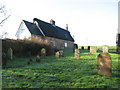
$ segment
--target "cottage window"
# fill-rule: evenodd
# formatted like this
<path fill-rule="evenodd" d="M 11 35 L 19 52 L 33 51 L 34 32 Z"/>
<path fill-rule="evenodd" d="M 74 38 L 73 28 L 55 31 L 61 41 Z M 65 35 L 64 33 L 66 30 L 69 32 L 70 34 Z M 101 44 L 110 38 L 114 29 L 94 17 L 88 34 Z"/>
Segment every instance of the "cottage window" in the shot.
<path fill-rule="evenodd" d="M 65 41 L 65 47 L 67 47 L 67 43 Z"/>

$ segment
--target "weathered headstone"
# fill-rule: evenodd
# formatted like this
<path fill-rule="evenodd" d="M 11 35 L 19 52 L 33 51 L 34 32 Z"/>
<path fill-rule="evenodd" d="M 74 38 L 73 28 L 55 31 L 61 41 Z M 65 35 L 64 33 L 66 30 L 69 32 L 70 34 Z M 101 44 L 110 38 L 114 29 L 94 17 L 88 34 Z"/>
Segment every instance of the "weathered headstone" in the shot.
<path fill-rule="evenodd" d="M 90 50 L 90 46 L 88 46 L 88 50 Z"/>
<path fill-rule="evenodd" d="M 13 58 L 13 52 L 12 48 L 9 48 L 7 52 L 7 55 L 8 59 L 12 60 Z"/>
<path fill-rule="evenodd" d="M 79 59 L 80 57 L 80 50 L 79 49 L 75 49 L 75 58 Z"/>
<path fill-rule="evenodd" d="M 58 50 L 56 53 L 56 58 L 60 58 L 60 54 Z"/>
<path fill-rule="evenodd" d="M 46 56 L 46 51 L 43 47 L 41 50 L 41 56 L 45 58 Z"/>
<path fill-rule="evenodd" d="M 41 56 L 37 55 L 36 60 L 36 62 L 40 62 L 40 57 Z"/>
<path fill-rule="evenodd" d="M 97 51 L 97 47 L 95 46 L 90 46 L 90 53 L 96 53 Z"/>
<path fill-rule="evenodd" d="M 64 53 L 63 50 L 61 50 L 59 51 L 60 57 L 64 57 Z"/>
<path fill-rule="evenodd" d="M 82 45 L 81 49 L 84 50 L 84 47 Z"/>
<path fill-rule="evenodd" d="M 108 75 L 106 76 L 111 76 L 112 75 L 111 64 L 111 56 L 107 53 L 100 53 L 97 57 L 97 73 L 99 74 Z"/>
<path fill-rule="evenodd" d="M 103 53 L 108 53 L 109 49 L 108 46 L 103 46 Z"/>

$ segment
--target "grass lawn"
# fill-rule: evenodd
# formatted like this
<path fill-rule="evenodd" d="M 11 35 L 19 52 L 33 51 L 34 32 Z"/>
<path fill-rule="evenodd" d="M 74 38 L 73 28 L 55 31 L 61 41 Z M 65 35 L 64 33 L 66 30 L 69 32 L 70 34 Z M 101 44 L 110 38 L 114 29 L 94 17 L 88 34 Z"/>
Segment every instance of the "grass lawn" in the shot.
<path fill-rule="evenodd" d="M 80 50 L 80 59 L 75 59 L 74 56 L 73 52 L 70 50 L 65 50 L 64 53 L 65 57 L 62 57 L 58 59 L 55 58 L 55 56 L 48 56 L 45 58 L 41 58 L 41 62 L 39 63 L 35 62 L 35 57 L 30 57 L 34 60 L 33 61 L 30 65 L 27 65 L 27 61 L 30 59 L 26 57 L 20 58 L 14 58 L 11 62 L 10 60 L 8 66 L 24 65 L 23 66 L 25 67 L 13 68 L 3 69 L 2 72 L 2 87 L 5 88 L 118 88 L 118 81 L 120 80 L 118 76 L 118 55 L 115 53 L 111 51 L 109 54 L 111 55 L 112 61 L 112 75 L 111 77 L 97 74 L 97 56 L 101 51 L 100 49 L 98 52 L 91 55 L 88 55 L 89 50 Z"/>

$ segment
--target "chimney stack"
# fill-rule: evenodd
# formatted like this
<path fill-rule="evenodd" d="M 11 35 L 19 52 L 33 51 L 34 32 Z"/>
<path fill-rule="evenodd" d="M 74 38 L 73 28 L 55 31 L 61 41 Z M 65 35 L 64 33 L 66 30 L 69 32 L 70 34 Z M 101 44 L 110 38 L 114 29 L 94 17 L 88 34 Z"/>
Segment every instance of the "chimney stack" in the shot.
<path fill-rule="evenodd" d="M 66 30 L 68 30 L 68 24 L 66 24 Z"/>
<path fill-rule="evenodd" d="M 55 25 L 55 21 L 51 19 L 50 22 L 50 24 Z"/>

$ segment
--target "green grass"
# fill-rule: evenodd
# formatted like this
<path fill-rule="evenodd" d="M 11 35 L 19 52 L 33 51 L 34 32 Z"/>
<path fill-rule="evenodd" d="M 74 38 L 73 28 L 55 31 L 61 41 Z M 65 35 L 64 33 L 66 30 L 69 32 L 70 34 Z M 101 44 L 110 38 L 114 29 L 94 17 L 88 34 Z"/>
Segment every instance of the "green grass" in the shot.
<path fill-rule="evenodd" d="M 27 60 L 28 62 L 29 58 L 14 58 L 14 60 L 10 61 L 9 62 L 8 66 L 24 65 L 24 67 L 16 68 L 3 69 L 2 72 L 2 87 L 5 88 L 118 88 L 118 80 L 120 80 L 118 76 L 118 55 L 114 53 L 108 53 L 111 55 L 112 61 L 112 75 L 111 77 L 97 74 L 97 56 L 100 52 L 95 53 L 91 55 L 88 55 L 89 50 L 80 50 L 80 59 L 75 59 L 74 56 L 73 52 L 70 50 L 65 50 L 64 52 L 65 56 L 58 59 L 55 58 L 55 56 L 48 56 L 45 58 L 41 58 L 41 62 L 39 63 L 35 62 L 35 57 L 31 57 L 34 61 L 31 63 L 33 64 L 27 65 Z"/>

